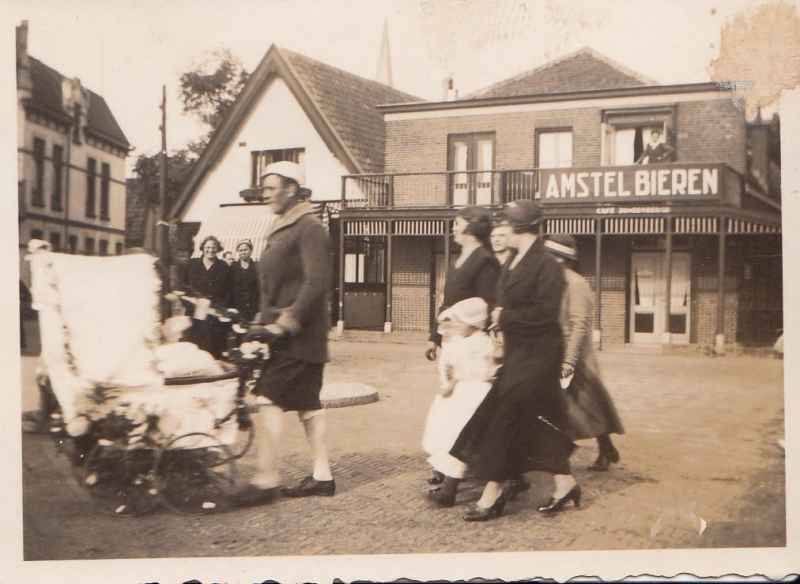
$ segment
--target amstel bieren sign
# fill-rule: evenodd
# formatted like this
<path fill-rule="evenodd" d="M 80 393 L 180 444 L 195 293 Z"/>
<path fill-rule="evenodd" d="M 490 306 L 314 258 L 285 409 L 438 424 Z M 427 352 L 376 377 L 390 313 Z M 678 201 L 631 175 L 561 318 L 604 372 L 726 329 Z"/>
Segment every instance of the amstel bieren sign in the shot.
<path fill-rule="evenodd" d="M 637 168 L 589 169 L 584 170 L 554 169 L 540 170 L 538 198 L 543 200 L 564 201 L 574 200 L 587 202 L 600 200 L 622 202 L 626 200 L 630 202 L 657 199 L 667 199 L 718 198 L 720 194 L 720 166 L 691 166 L 681 167 L 671 166 L 655 168 L 641 167 Z"/>

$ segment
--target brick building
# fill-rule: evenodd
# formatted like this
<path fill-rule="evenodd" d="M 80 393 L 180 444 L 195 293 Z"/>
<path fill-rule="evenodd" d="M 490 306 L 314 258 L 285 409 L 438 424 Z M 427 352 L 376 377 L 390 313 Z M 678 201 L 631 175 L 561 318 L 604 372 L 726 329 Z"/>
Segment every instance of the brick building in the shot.
<path fill-rule="evenodd" d="M 342 178 L 339 289 L 339 327 L 393 330 L 428 330 L 441 297 L 445 268 L 452 259 L 450 230 L 457 208 L 470 203 L 495 207 L 516 199 L 538 199 L 546 210 L 542 232 L 575 234 L 580 247 L 580 270 L 593 286 L 596 296 L 595 337 L 604 344 L 756 344 L 773 342 L 782 320 L 779 159 L 774 147 L 775 124 L 749 123 L 732 89 L 714 83 L 658 85 L 587 48 L 461 99 L 446 98 L 438 102 L 413 102 L 380 106 L 385 124 L 385 163 L 382 173 L 349 174 Z M 658 160 L 659 134 L 667 160 Z"/>
<path fill-rule="evenodd" d="M 79 253 L 104 255 L 123 253 L 126 222 L 125 160 L 130 149 L 130 144 L 103 97 L 83 87 L 79 79 L 69 78 L 28 54 L 28 24 L 24 21 L 16 30 L 17 113 L 18 127 L 17 142 L 18 172 L 20 265 L 21 279 L 29 284 L 28 263 L 23 260 L 28 239 L 46 239 L 58 250 Z"/>

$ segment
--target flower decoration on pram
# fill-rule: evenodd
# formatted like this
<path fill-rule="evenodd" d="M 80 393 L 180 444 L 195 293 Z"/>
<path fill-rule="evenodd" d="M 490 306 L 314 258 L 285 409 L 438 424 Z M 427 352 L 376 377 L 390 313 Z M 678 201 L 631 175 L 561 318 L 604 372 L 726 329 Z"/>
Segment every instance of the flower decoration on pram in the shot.
<path fill-rule="evenodd" d="M 247 397 L 269 355 L 269 343 L 243 343 L 229 350 L 229 362 L 218 361 L 189 343 L 176 342 L 187 324 L 184 314 L 160 322 L 160 282 L 151 257 L 145 254 L 104 257 L 92 257 L 53 253 L 45 246 L 34 246 L 30 255 L 34 308 L 38 309 L 42 341 L 42 359 L 37 382 L 54 398 L 49 413 L 50 433 L 64 452 L 69 452 L 75 477 L 104 510 L 117 514 L 139 514 L 163 505 L 181 512 L 204 513 L 224 508 L 236 484 L 236 461 L 248 450 L 254 437 Z M 239 320 L 235 311 L 225 311 L 221 317 L 245 332 L 249 326 Z"/>

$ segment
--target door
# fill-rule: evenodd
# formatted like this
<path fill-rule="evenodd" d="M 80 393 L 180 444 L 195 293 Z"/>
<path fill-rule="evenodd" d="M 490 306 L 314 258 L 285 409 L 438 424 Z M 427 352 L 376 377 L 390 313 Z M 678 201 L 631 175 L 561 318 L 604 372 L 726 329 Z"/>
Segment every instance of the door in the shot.
<path fill-rule="evenodd" d="M 494 134 L 488 133 L 477 134 L 455 135 L 449 137 L 449 155 L 448 160 L 449 170 L 455 171 L 450 178 L 450 192 L 452 205 L 456 206 L 477 205 L 491 205 L 493 200 Z"/>
<path fill-rule="evenodd" d="M 672 254 L 672 273 L 670 298 L 670 313 L 668 323 L 666 316 L 666 255 L 662 252 L 634 252 L 632 256 L 631 274 L 630 323 L 630 339 L 633 344 L 663 343 L 665 331 L 671 332 L 671 343 L 684 344 L 689 342 L 690 318 L 690 253 L 678 252 Z"/>

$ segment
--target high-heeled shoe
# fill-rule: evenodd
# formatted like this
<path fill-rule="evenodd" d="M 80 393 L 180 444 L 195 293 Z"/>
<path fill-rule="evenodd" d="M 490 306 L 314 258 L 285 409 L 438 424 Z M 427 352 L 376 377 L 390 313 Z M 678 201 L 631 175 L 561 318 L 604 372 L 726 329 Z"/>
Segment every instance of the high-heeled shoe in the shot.
<path fill-rule="evenodd" d="M 428 484 L 433 485 L 438 485 L 443 483 L 445 478 L 444 474 L 438 471 L 434 470 L 431 477 L 427 480 Z"/>
<path fill-rule="evenodd" d="M 504 489 L 498 498 L 490 507 L 486 508 L 480 506 L 476 503 L 470 505 L 466 510 L 464 514 L 463 519 L 468 522 L 478 522 L 498 518 L 502 516 L 508 496 L 508 492 Z"/>
<path fill-rule="evenodd" d="M 548 503 L 548 504 L 538 507 L 538 511 L 544 513 L 554 513 L 562 510 L 567 503 L 571 501 L 574 503 L 575 507 L 580 507 L 580 502 L 582 494 L 580 485 L 576 484 L 566 495 L 558 499 L 552 496 Z"/>
<path fill-rule="evenodd" d="M 608 470 L 611 463 L 618 463 L 620 460 L 620 456 L 615 447 L 606 451 L 601 451 L 593 464 L 589 468 L 589 470 L 602 472 Z"/>
<path fill-rule="evenodd" d="M 429 499 L 439 507 L 452 507 L 455 503 L 458 486 L 461 480 L 452 477 L 448 477 L 445 475 L 443 482 L 439 485 L 434 487 L 428 491 L 427 495 Z"/>

